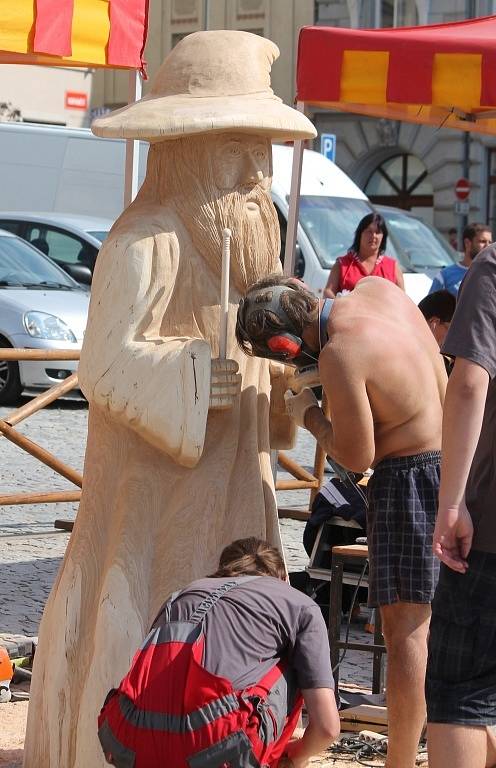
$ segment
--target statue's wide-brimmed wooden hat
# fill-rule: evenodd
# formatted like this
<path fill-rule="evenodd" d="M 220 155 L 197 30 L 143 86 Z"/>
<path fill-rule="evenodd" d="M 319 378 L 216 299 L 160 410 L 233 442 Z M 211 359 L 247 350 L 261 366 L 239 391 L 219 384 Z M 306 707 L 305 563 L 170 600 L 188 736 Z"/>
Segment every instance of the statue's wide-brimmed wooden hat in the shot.
<path fill-rule="evenodd" d="M 313 138 L 316 132 L 311 122 L 301 113 L 284 104 L 273 92 L 270 86 L 271 65 L 279 55 L 279 48 L 269 40 L 248 32 L 222 30 L 196 32 L 182 39 L 168 55 L 154 78 L 150 92 L 140 100 L 93 121 L 92 130 L 98 136 L 139 139 L 156 142 L 195 134 L 232 131 L 262 134 L 278 140 Z"/>

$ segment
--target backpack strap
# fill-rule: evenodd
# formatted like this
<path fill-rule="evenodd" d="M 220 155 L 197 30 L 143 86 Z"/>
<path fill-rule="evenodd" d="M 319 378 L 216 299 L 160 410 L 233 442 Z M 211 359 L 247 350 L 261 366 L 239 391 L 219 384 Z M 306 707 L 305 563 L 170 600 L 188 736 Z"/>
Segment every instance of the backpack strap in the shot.
<path fill-rule="evenodd" d="M 238 577 L 234 580 L 229 581 L 222 584 L 202 600 L 188 620 L 189 622 L 198 623 L 202 622 L 206 615 L 213 607 L 227 592 L 236 587 L 261 577 L 257 576 L 244 576 L 242 577 Z"/>

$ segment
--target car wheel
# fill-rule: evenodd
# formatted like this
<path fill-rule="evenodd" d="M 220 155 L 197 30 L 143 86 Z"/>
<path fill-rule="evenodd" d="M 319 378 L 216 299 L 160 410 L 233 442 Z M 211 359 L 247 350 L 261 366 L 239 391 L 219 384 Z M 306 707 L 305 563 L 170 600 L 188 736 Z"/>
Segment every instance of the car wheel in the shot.
<path fill-rule="evenodd" d="M 23 389 L 21 384 L 18 363 L 14 361 L 6 361 L 0 360 L 0 405 L 9 405 L 16 404 L 21 394 Z M 11 347 L 5 340 L 0 339 L 0 347 Z"/>

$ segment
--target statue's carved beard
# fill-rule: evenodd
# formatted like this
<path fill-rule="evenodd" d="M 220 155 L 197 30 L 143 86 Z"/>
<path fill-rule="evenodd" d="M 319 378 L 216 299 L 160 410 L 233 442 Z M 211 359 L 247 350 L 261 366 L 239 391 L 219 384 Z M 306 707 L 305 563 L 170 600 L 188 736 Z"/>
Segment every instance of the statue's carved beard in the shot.
<path fill-rule="evenodd" d="M 219 190 L 197 185 L 193 195 L 176 199 L 177 209 L 191 237 L 196 248 L 215 271 L 220 276 L 222 260 L 222 231 L 227 227 L 232 231 L 231 246 L 231 268 L 230 279 L 240 293 L 244 293 L 247 287 L 262 277 L 279 270 L 280 237 L 277 214 L 269 194 L 259 185 L 244 191 L 237 190 L 219 196 Z M 251 210 L 246 203 L 256 203 L 258 210 L 253 205 Z"/>

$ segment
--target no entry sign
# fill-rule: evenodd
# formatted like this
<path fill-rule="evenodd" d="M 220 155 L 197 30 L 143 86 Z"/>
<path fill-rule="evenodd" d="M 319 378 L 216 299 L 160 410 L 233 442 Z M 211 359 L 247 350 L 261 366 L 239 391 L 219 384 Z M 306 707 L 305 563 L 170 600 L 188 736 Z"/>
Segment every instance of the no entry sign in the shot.
<path fill-rule="evenodd" d="M 465 178 L 461 178 L 456 182 L 455 187 L 455 193 L 456 197 L 460 200 L 466 200 L 469 195 L 471 186 L 469 180 Z"/>

